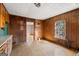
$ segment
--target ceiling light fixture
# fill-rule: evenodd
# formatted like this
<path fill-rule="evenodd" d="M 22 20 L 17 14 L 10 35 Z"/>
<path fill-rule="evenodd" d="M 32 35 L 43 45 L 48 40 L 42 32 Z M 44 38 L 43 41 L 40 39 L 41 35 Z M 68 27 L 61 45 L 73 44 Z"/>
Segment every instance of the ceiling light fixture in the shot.
<path fill-rule="evenodd" d="M 35 6 L 39 8 L 41 5 L 40 3 L 34 3 Z"/>

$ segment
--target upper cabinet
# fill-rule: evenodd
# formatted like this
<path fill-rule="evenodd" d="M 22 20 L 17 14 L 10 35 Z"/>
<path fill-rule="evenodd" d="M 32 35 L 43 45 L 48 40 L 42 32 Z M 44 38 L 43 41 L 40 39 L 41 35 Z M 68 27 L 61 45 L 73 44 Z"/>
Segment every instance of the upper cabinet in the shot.
<path fill-rule="evenodd" d="M 4 28 L 7 22 L 8 24 L 9 21 L 9 16 L 7 11 L 2 3 L 0 3 L 0 28 Z"/>

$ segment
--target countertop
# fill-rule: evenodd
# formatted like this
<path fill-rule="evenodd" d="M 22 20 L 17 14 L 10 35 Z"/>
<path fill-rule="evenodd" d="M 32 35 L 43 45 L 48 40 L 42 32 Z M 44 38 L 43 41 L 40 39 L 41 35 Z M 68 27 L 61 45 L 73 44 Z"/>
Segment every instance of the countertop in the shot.
<path fill-rule="evenodd" d="M 0 47 L 11 37 L 13 36 L 11 35 L 8 35 L 4 36 L 0 36 Z"/>

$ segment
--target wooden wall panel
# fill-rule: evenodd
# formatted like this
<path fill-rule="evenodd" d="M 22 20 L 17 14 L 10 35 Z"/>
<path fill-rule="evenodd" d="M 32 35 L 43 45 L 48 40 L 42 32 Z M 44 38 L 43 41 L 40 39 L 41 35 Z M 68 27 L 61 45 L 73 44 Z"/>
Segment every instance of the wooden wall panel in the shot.
<path fill-rule="evenodd" d="M 35 20 L 35 40 L 39 40 L 40 37 L 41 39 L 43 35 L 42 34 L 43 30 L 42 32 L 43 27 L 42 24 L 43 24 L 42 20 Z"/>
<path fill-rule="evenodd" d="M 10 19 L 9 28 L 9 34 L 12 34 L 13 36 L 13 42 L 17 44 L 20 44 L 18 43 L 26 41 L 26 18 L 25 18 L 18 16 L 10 15 Z M 21 30 L 21 25 L 23 28 L 23 30 Z"/>
<path fill-rule="evenodd" d="M 78 32 L 77 36 L 78 42 L 77 40 L 77 45 L 79 48 L 79 10 L 76 11 L 77 14 L 76 14 L 77 26 L 77 34 Z"/>
<path fill-rule="evenodd" d="M 79 48 L 79 32 L 78 34 L 79 30 L 79 8 L 77 9 L 76 9 L 72 11 L 59 15 L 56 16 L 48 19 L 44 21 L 43 22 L 43 38 L 47 38 L 45 39 L 50 40 L 52 41 L 60 44 L 64 46 L 67 46 L 68 48 L 68 46 L 72 48 Z M 67 35 L 65 40 L 60 39 L 56 39 L 54 36 L 55 28 L 55 22 L 58 20 L 65 20 L 66 22 L 66 33 Z"/>
<path fill-rule="evenodd" d="M 9 34 L 12 34 L 13 36 L 13 42 L 15 45 L 14 46 L 20 43 L 21 42 L 26 42 L 27 39 L 25 38 L 27 37 L 26 33 L 27 31 L 26 26 L 26 22 L 35 22 L 35 19 L 28 18 L 19 16 L 11 15 L 10 14 L 10 18 L 9 29 Z M 21 27 L 22 25 L 24 29 L 22 30 L 21 31 Z M 20 23 L 23 22 L 23 24 Z M 34 34 L 35 36 L 35 33 Z M 34 39 L 35 39 L 35 38 L 34 37 Z"/>

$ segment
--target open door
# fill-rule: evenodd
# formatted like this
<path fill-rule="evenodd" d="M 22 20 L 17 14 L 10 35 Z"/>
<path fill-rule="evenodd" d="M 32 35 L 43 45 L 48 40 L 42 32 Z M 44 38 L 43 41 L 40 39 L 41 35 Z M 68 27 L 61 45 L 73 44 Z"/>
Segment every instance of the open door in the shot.
<path fill-rule="evenodd" d="M 26 36 L 27 34 L 26 38 L 26 42 L 29 46 L 33 41 L 34 39 L 34 22 L 26 22 Z"/>

